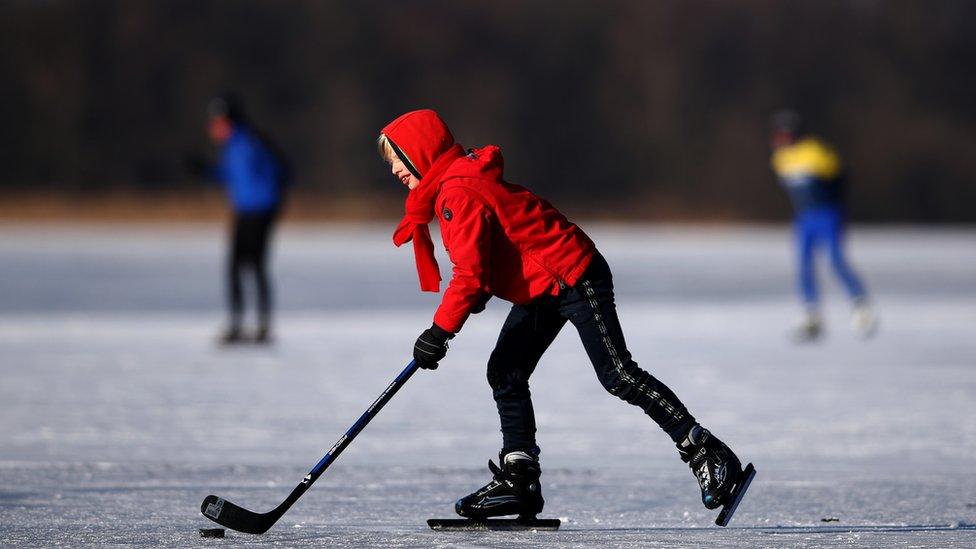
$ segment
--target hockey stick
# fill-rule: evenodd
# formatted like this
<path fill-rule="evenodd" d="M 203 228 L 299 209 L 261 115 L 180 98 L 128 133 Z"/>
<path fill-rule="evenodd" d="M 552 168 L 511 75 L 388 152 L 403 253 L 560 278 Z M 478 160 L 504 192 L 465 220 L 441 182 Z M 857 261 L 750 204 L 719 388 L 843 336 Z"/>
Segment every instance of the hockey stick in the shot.
<path fill-rule="evenodd" d="M 222 498 L 212 495 L 206 497 L 201 506 L 201 511 L 206 517 L 223 526 L 241 532 L 253 534 L 262 534 L 272 527 L 283 514 L 297 501 L 365 427 L 416 371 L 418 367 L 415 361 L 411 361 L 397 377 L 312 469 L 284 501 L 268 513 L 257 513 L 243 508 Z"/>

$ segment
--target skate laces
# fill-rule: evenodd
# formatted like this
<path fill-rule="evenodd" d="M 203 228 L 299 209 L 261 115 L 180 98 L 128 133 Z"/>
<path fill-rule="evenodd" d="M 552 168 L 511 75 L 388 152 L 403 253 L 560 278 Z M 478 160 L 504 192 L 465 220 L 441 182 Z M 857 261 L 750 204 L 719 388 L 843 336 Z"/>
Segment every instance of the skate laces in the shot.
<path fill-rule="evenodd" d="M 514 490 L 518 485 L 516 475 L 495 464 L 493 460 L 489 460 L 488 465 L 489 469 L 493 475 L 492 480 L 480 490 L 478 492 L 479 495 L 487 494 L 500 485 L 505 485 Z"/>
<path fill-rule="evenodd" d="M 701 488 L 704 490 L 708 488 L 713 480 L 720 485 L 725 477 L 725 466 L 717 463 L 710 463 L 707 444 L 712 436 L 708 430 L 697 425 L 690 429 L 686 439 L 678 444 L 679 456 L 688 464 Z"/>
<path fill-rule="evenodd" d="M 695 424 L 689 431 L 685 439 L 677 444 L 680 458 L 687 463 L 693 468 L 706 456 L 705 444 L 710 436 L 709 431 Z"/>
<path fill-rule="evenodd" d="M 500 483 L 504 483 L 513 487 L 517 484 L 518 477 L 522 474 L 528 473 L 527 467 L 522 466 L 521 462 L 527 462 L 526 465 L 533 464 L 537 464 L 537 461 L 527 453 L 522 451 L 515 451 L 500 457 L 501 466 L 496 465 L 493 460 L 489 460 L 488 465 L 489 469 L 493 474 L 493 481 Z"/>

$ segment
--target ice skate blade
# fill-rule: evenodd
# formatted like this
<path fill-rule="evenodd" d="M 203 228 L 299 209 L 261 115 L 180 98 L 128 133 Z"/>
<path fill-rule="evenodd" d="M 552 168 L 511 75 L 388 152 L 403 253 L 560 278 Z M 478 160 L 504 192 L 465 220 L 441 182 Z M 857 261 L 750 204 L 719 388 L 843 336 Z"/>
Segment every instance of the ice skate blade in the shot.
<path fill-rule="evenodd" d="M 740 484 L 736 489 L 735 493 L 731 501 L 724 506 L 714 523 L 719 526 L 727 526 L 755 476 L 756 472 L 752 463 L 748 463 L 743 472 L 743 479 Z"/>
<path fill-rule="evenodd" d="M 437 531 L 448 530 L 497 530 L 504 531 L 527 530 L 558 530 L 561 523 L 559 519 L 493 519 L 430 519 L 426 522 L 430 528 Z"/>

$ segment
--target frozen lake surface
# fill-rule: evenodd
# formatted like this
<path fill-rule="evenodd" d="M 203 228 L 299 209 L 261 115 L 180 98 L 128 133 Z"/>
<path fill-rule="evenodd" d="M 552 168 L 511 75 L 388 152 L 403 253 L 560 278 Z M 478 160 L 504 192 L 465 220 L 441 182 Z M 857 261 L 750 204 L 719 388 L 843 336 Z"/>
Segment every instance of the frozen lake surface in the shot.
<path fill-rule="evenodd" d="M 614 269 L 621 320 L 636 361 L 670 385 L 696 416 L 760 472 L 729 529 L 720 529 L 700 503 L 696 484 L 667 437 L 638 410 L 606 394 L 596 380 L 573 330 L 566 328 L 542 361 L 532 381 L 542 449 L 546 516 L 564 519 L 560 532 L 432 533 L 424 520 L 453 515 L 453 500 L 488 481 L 487 460 L 496 454 L 501 438 L 483 367 L 508 307 L 496 300 L 468 323 L 437 372 L 419 372 L 315 485 L 269 533 L 259 537 L 228 531 L 225 540 L 202 540 L 196 529 L 216 526 L 199 514 L 199 501 L 212 492 L 261 512 L 277 505 L 408 361 L 414 337 L 428 325 L 439 296 L 419 294 L 410 248 L 394 249 L 386 225 L 288 227 L 277 236 L 274 266 L 280 306 L 277 343 L 271 348 L 220 349 L 213 343 L 222 321 L 222 229 L 212 226 L 0 227 L 0 546 L 142 545 L 146 546 L 545 547 L 708 547 L 857 546 L 974 547 L 976 538 L 976 229 L 854 228 L 850 247 L 854 263 L 875 293 L 882 324 L 876 339 L 860 342 L 847 329 L 848 308 L 837 285 L 823 276 L 829 334 L 820 344 L 794 347 L 784 335 L 799 314 L 792 292 L 791 250 L 787 228 L 695 228 L 585 225 Z"/>

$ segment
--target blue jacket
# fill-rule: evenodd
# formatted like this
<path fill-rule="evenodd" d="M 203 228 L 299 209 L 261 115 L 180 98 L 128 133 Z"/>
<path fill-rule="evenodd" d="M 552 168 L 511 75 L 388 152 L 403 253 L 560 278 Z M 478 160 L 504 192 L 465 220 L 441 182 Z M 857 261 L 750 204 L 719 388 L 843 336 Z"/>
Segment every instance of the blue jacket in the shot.
<path fill-rule="evenodd" d="M 251 213 L 268 212 L 278 207 L 281 198 L 284 169 L 281 162 L 253 131 L 242 125 L 238 125 L 222 148 L 220 160 L 214 169 L 213 177 L 225 185 L 234 210 L 241 213 Z"/>

